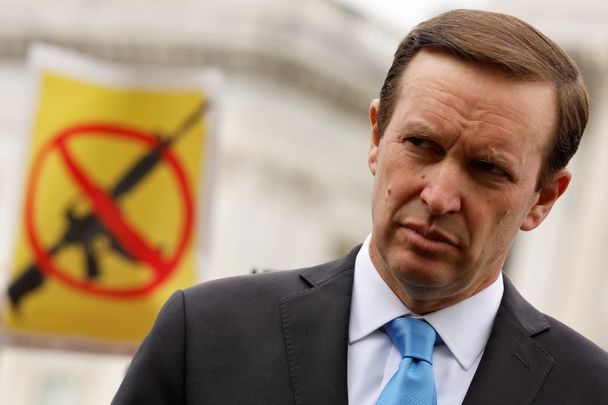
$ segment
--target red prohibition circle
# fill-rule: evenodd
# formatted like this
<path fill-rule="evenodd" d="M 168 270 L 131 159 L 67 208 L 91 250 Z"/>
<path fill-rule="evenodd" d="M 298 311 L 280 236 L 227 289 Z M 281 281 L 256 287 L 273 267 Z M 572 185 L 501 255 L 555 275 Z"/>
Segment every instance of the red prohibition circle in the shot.
<path fill-rule="evenodd" d="M 142 143 L 152 149 L 158 145 L 159 139 L 154 135 L 121 125 L 93 123 L 73 126 L 63 130 L 44 145 L 33 162 L 28 181 L 25 203 L 24 216 L 27 237 L 35 256 L 38 265 L 42 272 L 62 282 L 72 288 L 96 295 L 118 298 L 133 298 L 150 292 L 160 285 L 175 269 L 187 247 L 192 235 L 194 216 L 192 195 L 185 171 L 176 156 L 170 148 L 164 148 L 161 156 L 175 178 L 180 193 L 184 214 L 184 221 L 178 243 L 174 251 L 168 258 L 163 258 L 158 250 L 149 245 L 122 216 L 119 209 L 107 192 L 95 184 L 78 165 L 69 152 L 67 144 L 70 139 L 89 137 L 122 138 Z M 148 282 L 138 287 L 120 288 L 101 286 L 85 279 L 78 279 L 71 276 L 57 265 L 50 254 L 42 245 L 38 237 L 33 212 L 37 186 L 43 164 L 49 154 L 56 150 L 60 153 L 66 168 L 80 188 L 82 193 L 90 202 L 96 217 L 129 254 L 138 261 L 147 264 L 152 268 L 154 277 Z"/>

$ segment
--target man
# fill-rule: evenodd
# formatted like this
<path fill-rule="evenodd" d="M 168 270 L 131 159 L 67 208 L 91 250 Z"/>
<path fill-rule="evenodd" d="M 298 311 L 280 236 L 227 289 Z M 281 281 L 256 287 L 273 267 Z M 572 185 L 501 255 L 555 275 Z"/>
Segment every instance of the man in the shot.
<path fill-rule="evenodd" d="M 577 148 L 588 118 L 587 94 L 576 66 L 558 46 L 529 25 L 508 15 L 457 9 L 420 24 L 401 42 L 378 99 L 370 106 L 371 142 L 368 163 L 375 180 L 372 201 L 373 231 L 361 248 L 334 262 L 307 269 L 215 281 L 175 293 L 161 312 L 155 326 L 135 356 L 114 404 L 371 404 L 375 403 L 502 404 L 608 404 L 608 354 L 556 320 L 538 312 L 520 296 L 501 271 L 517 230 L 532 230 L 543 221 L 572 178 L 565 167 Z M 402 345 L 396 336 L 402 321 L 427 334 L 429 358 L 404 353 L 419 344 L 420 333 Z"/>

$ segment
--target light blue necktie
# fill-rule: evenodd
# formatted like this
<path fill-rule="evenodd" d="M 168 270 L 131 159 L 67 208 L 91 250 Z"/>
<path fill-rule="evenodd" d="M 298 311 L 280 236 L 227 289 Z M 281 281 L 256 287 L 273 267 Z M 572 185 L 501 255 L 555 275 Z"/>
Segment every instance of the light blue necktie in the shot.
<path fill-rule="evenodd" d="M 432 326 L 422 320 L 409 317 L 401 317 L 393 320 L 384 325 L 384 330 L 401 354 L 402 358 L 398 369 L 382 391 L 376 405 L 408 405 L 436 405 L 437 400 L 432 365 L 432 355 L 436 337 L 436 333 Z"/>

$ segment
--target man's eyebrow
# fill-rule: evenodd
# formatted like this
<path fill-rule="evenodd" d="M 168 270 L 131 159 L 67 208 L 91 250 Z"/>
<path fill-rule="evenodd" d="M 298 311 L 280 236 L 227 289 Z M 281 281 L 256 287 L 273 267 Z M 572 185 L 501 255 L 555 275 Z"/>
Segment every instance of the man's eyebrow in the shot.
<path fill-rule="evenodd" d="M 514 164 L 510 158 L 504 152 L 498 151 L 494 151 L 490 152 L 484 152 L 479 155 L 478 159 L 492 163 L 494 163 L 507 168 L 514 166 Z"/>
<path fill-rule="evenodd" d="M 439 135 L 429 127 L 425 125 L 417 123 L 412 124 L 408 124 L 402 125 L 397 128 L 397 132 L 400 136 L 407 135 L 415 136 L 433 140 L 439 139 Z"/>
<path fill-rule="evenodd" d="M 500 167 L 506 170 L 510 170 L 514 177 L 519 170 L 520 165 L 517 159 L 508 153 L 503 150 L 496 150 L 494 151 L 484 152 L 479 155 L 478 159 L 481 160 L 496 164 Z"/>

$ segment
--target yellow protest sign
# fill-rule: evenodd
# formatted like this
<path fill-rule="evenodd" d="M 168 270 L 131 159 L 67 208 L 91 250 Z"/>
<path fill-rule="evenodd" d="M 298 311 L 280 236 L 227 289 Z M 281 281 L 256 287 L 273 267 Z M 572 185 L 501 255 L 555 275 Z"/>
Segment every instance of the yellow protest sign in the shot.
<path fill-rule="evenodd" d="M 58 66 L 45 67 L 42 56 L 38 56 L 35 93 L 22 212 L 16 242 L 4 317 L 7 330 L 14 331 L 136 342 L 148 331 L 160 307 L 172 291 L 192 285 L 196 280 L 196 252 L 198 233 L 200 198 L 204 193 L 210 132 L 207 118 L 211 99 L 203 86 L 186 85 L 183 75 L 173 87 L 165 79 L 157 83 L 150 77 L 144 82 L 131 71 L 86 60 L 71 72 L 66 59 L 83 60 L 72 55 L 55 52 L 51 60 L 63 59 Z M 104 71 L 108 72 L 105 84 L 99 73 Z"/>

